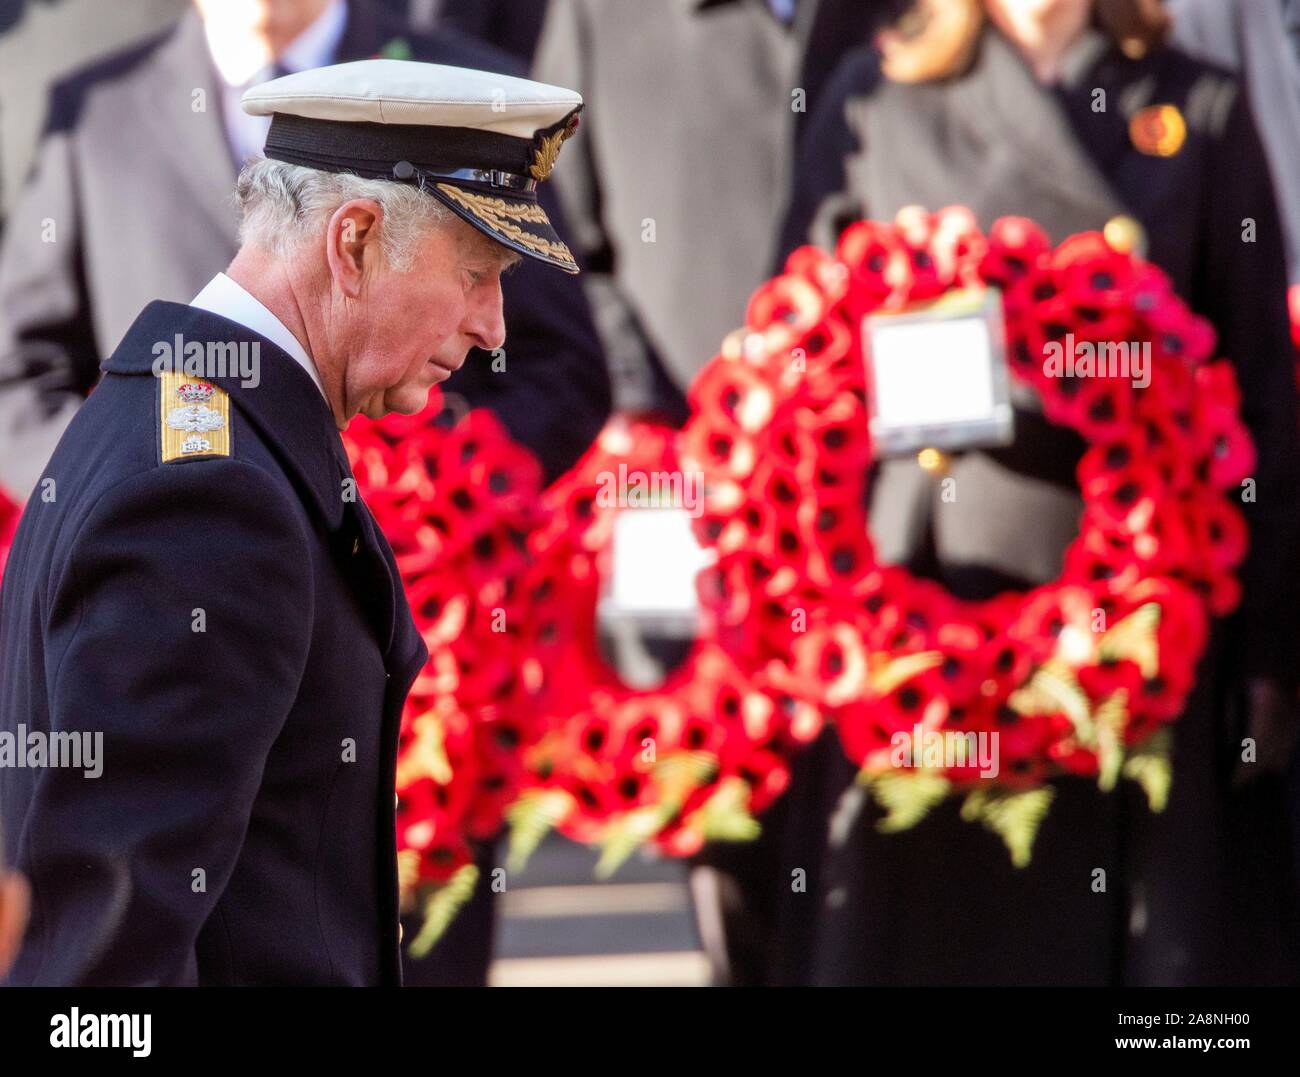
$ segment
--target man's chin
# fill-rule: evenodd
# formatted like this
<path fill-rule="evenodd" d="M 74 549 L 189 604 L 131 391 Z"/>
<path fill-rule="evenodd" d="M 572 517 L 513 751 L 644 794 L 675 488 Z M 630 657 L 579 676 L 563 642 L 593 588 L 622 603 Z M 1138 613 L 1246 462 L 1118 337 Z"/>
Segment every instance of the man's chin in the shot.
<path fill-rule="evenodd" d="M 382 413 L 397 413 L 407 415 L 413 415 L 423 410 L 428 404 L 433 385 L 427 386 L 407 386 L 393 393 L 385 395 L 382 402 Z"/>

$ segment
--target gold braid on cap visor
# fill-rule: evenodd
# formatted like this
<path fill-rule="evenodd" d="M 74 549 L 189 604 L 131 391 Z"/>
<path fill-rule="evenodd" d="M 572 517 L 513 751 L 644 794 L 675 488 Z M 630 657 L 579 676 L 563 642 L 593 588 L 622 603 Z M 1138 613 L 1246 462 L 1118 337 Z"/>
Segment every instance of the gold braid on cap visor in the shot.
<path fill-rule="evenodd" d="M 536 224 L 550 224 L 545 211 L 537 204 L 513 204 L 499 198 L 471 192 L 448 184 L 438 183 L 437 189 L 492 228 L 532 251 L 577 269 L 577 264 L 568 247 L 562 242 L 549 240 L 526 231 L 514 222 L 520 221 Z"/>

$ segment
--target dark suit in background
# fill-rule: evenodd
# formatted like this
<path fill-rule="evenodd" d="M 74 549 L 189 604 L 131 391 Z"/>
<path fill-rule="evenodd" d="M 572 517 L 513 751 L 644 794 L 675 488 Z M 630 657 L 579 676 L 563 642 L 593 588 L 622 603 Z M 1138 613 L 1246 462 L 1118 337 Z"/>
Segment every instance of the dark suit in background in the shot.
<path fill-rule="evenodd" d="M 100 358 L 116 344 L 141 308 L 156 297 L 187 303 L 235 254 L 237 215 L 232 193 L 237 169 L 222 122 L 219 90 L 198 14 L 191 10 L 168 35 L 109 58 L 57 85 L 34 173 L 10 220 L 0 251 L 0 482 L 24 498 L 71 417 L 97 379 Z M 608 384 L 579 283 L 523 265 L 503 281 L 508 337 L 505 372 L 493 373 L 485 355 L 475 352 L 444 387 L 496 412 L 515 436 L 537 453 L 551 476 L 566 468 L 584 450 L 608 412 Z M 339 62 L 373 56 L 394 38 L 404 38 L 416 59 L 518 74 L 514 60 L 457 34 L 423 38 L 388 20 L 367 0 L 350 0 L 346 28 L 336 54 Z M 193 112 L 194 91 L 206 93 L 206 111 Z"/>
<path fill-rule="evenodd" d="M 1300 3 L 1292 7 L 1295 41 L 1287 39 L 1283 11 L 1277 0 L 1167 0 L 1166 4 L 1174 18 L 1173 42 L 1186 52 L 1239 73 L 1248 94 L 1271 171 L 1286 232 L 1290 282 L 1300 284 L 1300 50 L 1300 29 Z"/>
<path fill-rule="evenodd" d="M 438 0 L 437 25 L 475 38 L 511 55 L 526 66 L 532 64 L 546 14 L 548 0 Z"/>

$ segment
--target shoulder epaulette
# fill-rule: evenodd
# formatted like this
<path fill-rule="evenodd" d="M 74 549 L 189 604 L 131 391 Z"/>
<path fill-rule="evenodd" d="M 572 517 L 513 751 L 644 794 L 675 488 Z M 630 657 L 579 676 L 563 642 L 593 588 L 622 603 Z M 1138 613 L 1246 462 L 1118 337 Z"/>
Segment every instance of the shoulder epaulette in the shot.
<path fill-rule="evenodd" d="M 229 456 L 231 449 L 230 410 L 228 393 L 209 382 L 183 374 L 164 372 L 159 377 L 161 398 L 159 411 L 160 455 L 162 463 L 197 457 Z"/>

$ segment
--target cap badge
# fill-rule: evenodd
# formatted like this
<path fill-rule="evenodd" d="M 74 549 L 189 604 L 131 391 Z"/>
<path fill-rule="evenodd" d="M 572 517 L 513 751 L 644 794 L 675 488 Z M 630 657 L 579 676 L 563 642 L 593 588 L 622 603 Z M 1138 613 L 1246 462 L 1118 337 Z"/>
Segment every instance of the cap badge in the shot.
<path fill-rule="evenodd" d="M 529 167 L 529 175 L 536 180 L 543 181 L 549 176 L 555 164 L 563 142 L 573 135 L 579 123 L 579 115 L 573 114 L 563 127 L 549 135 L 542 137 L 535 150 L 533 159 Z"/>

